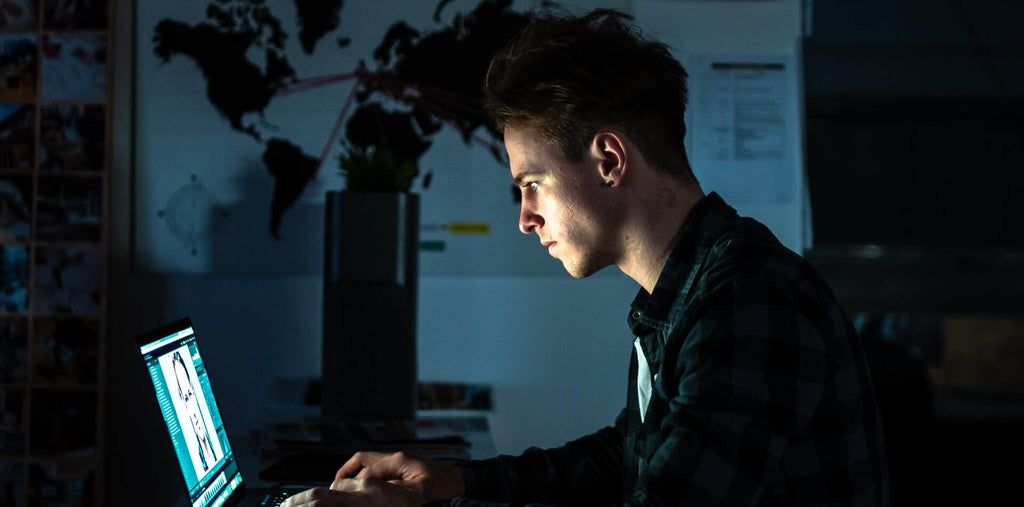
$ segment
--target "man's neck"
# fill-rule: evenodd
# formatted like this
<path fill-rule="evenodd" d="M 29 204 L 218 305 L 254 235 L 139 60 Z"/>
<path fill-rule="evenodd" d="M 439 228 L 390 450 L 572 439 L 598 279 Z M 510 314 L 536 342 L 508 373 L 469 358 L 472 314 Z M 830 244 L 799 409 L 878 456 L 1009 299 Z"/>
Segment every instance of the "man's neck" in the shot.
<path fill-rule="evenodd" d="M 705 195 L 698 185 L 661 187 L 653 193 L 657 198 L 644 201 L 645 206 L 641 207 L 638 220 L 632 225 L 629 240 L 630 248 L 618 266 L 622 272 L 637 282 L 649 294 L 653 292 L 662 271 L 679 239 L 682 226 L 692 210 Z"/>

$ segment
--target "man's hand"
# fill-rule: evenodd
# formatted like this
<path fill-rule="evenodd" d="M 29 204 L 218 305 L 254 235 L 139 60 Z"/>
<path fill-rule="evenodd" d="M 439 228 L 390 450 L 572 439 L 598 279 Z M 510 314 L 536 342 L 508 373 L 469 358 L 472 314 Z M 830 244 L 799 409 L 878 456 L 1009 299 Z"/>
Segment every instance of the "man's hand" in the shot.
<path fill-rule="evenodd" d="M 361 452 L 356 454 L 337 471 L 336 479 L 356 478 L 361 479 L 379 479 L 405 488 L 431 499 L 448 499 L 464 495 L 465 485 L 461 469 L 453 465 L 429 461 L 409 456 L 403 453 L 387 454 L 371 452 Z"/>
<path fill-rule="evenodd" d="M 329 488 L 313 488 L 288 498 L 280 507 L 298 507 L 302 506 L 329 507 L 374 507 L 378 506 L 413 507 L 419 507 L 429 500 L 423 496 L 406 488 L 374 478 L 342 478 L 334 481 Z"/>

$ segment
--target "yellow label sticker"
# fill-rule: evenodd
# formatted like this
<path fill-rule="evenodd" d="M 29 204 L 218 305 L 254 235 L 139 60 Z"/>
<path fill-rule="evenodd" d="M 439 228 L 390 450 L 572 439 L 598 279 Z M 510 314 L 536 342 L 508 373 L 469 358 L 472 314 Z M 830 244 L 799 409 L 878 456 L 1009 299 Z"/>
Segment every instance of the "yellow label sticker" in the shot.
<path fill-rule="evenodd" d="M 443 226 L 448 231 L 455 234 L 488 234 L 490 231 L 490 227 L 489 223 L 450 223 Z"/>

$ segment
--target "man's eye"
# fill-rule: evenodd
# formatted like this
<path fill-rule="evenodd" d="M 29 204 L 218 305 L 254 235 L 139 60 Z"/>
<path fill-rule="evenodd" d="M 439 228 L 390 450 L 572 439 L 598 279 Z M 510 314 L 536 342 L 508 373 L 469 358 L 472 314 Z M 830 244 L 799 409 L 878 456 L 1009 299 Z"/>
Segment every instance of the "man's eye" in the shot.
<path fill-rule="evenodd" d="M 532 191 L 536 191 L 537 187 L 539 186 L 538 182 L 529 182 L 525 184 L 524 183 L 524 188 Z"/>

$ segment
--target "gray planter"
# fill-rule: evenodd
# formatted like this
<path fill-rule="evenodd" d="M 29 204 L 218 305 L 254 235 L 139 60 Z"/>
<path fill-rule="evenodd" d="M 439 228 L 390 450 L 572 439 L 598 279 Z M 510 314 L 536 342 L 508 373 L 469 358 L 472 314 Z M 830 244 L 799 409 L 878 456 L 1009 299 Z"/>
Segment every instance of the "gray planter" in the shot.
<path fill-rule="evenodd" d="M 327 423 L 371 421 L 413 420 L 415 414 L 416 394 L 416 309 L 418 278 L 419 195 L 404 193 L 328 192 L 326 202 L 323 317 L 322 396 L 322 414 Z"/>

